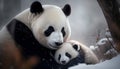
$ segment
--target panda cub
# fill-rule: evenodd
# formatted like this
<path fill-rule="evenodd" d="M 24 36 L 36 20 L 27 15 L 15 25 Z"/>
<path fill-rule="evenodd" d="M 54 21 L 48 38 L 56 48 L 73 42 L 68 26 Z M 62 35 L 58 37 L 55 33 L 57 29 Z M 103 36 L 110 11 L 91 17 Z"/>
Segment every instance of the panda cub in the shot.
<path fill-rule="evenodd" d="M 57 63 L 64 65 L 68 64 L 69 66 L 73 64 L 70 64 L 72 62 L 73 63 L 74 60 L 77 64 L 77 61 L 79 63 L 94 64 L 98 63 L 99 61 L 95 54 L 91 51 L 93 50 L 91 50 L 86 46 L 79 42 L 74 40 L 70 40 L 62 44 L 62 47 L 57 50 L 54 57 Z"/>

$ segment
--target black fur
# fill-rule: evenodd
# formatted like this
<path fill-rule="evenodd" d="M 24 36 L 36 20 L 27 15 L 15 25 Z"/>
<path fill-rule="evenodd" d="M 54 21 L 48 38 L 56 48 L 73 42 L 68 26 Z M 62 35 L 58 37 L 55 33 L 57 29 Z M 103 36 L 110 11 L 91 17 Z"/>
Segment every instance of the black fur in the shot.
<path fill-rule="evenodd" d="M 63 9 L 62 9 L 65 15 L 68 16 L 69 16 L 71 12 L 71 8 L 69 4 L 66 4 Z"/>
<path fill-rule="evenodd" d="M 52 58 L 50 54 L 52 52 L 54 52 L 54 50 L 49 50 L 51 49 L 46 48 L 37 41 L 34 36 L 31 30 L 23 23 L 15 19 L 11 21 L 7 26 L 7 28 L 9 32 L 15 41 L 16 43 L 17 44 L 21 46 L 17 48 L 21 48 L 21 53 L 25 59 L 27 59 L 32 56 L 35 56 L 40 57 L 40 63 L 34 68 L 32 69 L 40 69 L 38 68 L 47 69 L 51 69 L 49 68 L 50 66 L 46 64 L 51 64 L 49 60 Z M 45 59 L 45 61 L 42 60 Z"/>
<path fill-rule="evenodd" d="M 37 1 L 36 1 L 34 2 L 33 2 L 30 8 L 31 13 L 35 13 L 35 14 L 43 12 L 44 10 L 42 7 L 41 3 Z"/>
<path fill-rule="evenodd" d="M 65 55 L 70 58 L 73 57 L 67 52 L 66 51 Z"/>
<path fill-rule="evenodd" d="M 61 31 L 63 35 L 64 38 L 66 34 L 66 33 L 64 29 L 64 26 Z"/>
<path fill-rule="evenodd" d="M 73 45 L 73 47 L 77 52 L 78 50 L 78 45 L 74 44 L 76 45 Z"/>
<path fill-rule="evenodd" d="M 50 36 L 51 33 L 55 31 L 53 27 L 54 26 L 49 26 L 48 28 L 44 33 L 44 34 L 46 37 Z"/>
<path fill-rule="evenodd" d="M 60 62 L 61 55 L 60 53 L 58 59 Z"/>

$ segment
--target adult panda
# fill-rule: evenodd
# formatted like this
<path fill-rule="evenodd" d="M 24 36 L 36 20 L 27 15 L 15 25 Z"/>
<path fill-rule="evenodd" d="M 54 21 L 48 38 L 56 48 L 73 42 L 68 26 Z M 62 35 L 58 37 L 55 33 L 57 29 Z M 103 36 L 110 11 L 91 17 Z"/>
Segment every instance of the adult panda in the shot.
<path fill-rule="evenodd" d="M 70 14 L 71 13 L 71 9 L 70 5 L 66 4 L 62 9 L 60 7 L 53 5 L 41 5 L 41 3 L 37 1 L 36 1 L 32 3 L 31 7 L 25 10 L 16 16 L 7 24 L 1 29 L 0 34 L 0 61 L 2 68 L 3 69 L 8 69 L 12 66 L 15 67 L 13 66 L 19 67 L 14 69 L 19 69 L 20 66 L 18 66 L 23 64 L 23 59 L 27 61 L 31 56 L 35 56 L 38 57 L 39 61 L 38 66 L 34 67 L 34 69 L 49 69 L 49 67 L 47 68 L 43 68 L 48 66 L 45 64 L 48 64 L 50 59 L 50 52 L 54 52 L 54 50 L 58 49 L 62 43 L 66 41 L 69 37 L 71 33 L 70 25 L 69 24 L 68 17 Z M 44 64 L 40 63 L 43 62 L 44 62 Z"/>
<path fill-rule="evenodd" d="M 95 54 L 93 53 L 91 49 L 88 48 L 88 47 L 81 43 L 75 40 L 68 40 L 68 41 L 63 43 L 61 46 L 62 47 L 58 49 L 55 53 L 54 57 L 57 63 L 58 63 L 64 66 L 62 68 L 60 67 L 62 69 L 67 69 L 71 66 L 77 65 L 79 63 L 94 64 L 98 63 L 99 61 Z"/>

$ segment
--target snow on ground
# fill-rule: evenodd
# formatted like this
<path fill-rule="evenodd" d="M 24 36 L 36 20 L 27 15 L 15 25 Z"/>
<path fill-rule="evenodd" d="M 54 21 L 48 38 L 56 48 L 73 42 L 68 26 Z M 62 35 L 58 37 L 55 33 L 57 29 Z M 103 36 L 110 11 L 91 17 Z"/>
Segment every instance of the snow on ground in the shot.
<path fill-rule="evenodd" d="M 71 69 L 120 69 L 120 55 L 119 55 L 115 57 L 110 60 L 106 60 L 106 61 L 99 63 L 95 65 L 91 65 L 81 64 L 68 68 Z"/>

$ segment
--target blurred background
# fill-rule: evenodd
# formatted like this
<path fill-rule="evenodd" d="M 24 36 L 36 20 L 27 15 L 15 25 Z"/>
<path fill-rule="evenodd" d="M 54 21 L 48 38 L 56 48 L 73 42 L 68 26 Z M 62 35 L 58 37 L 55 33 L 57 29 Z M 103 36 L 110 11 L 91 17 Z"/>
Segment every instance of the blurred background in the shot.
<path fill-rule="evenodd" d="M 105 37 L 106 27 L 107 29 L 107 24 L 106 22 L 103 14 L 100 7 L 99 6 L 97 2 L 97 0 L 37 0 L 40 1 L 43 5 L 46 4 L 50 4 L 60 6 L 62 8 L 66 3 L 67 5 L 67 3 L 71 5 L 72 11 L 70 17 L 69 15 L 69 19 L 72 31 L 71 38 L 72 39 L 78 40 L 79 41 L 89 46 L 91 45 L 95 45 L 96 41 L 100 38 L 101 38 Z M 4 27 L 2 26 L 4 25 L 12 19 L 13 17 L 27 8 L 29 8 L 32 2 L 37 1 L 35 0 L 0 0 L 0 28 Z"/>

